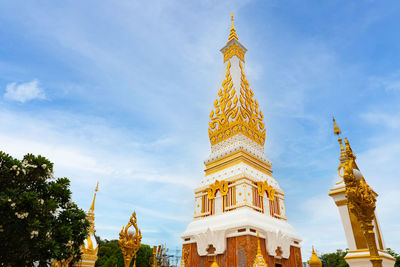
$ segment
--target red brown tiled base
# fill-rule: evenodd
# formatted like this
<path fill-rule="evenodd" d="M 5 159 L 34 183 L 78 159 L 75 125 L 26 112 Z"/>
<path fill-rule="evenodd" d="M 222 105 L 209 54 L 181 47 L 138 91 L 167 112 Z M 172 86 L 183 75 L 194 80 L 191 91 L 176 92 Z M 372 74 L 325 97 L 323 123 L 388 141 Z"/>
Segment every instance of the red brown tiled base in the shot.
<path fill-rule="evenodd" d="M 199 256 L 197 252 L 197 247 L 196 243 L 187 244 L 183 245 L 183 260 L 186 267 L 210 267 L 215 258 L 219 267 L 252 267 L 257 251 L 257 237 L 249 235 L 243 235 L 245 236 L 232 237 L 227 239 L 227 248 L 224 254 L 222 254 L 215 256 Z M 290 257 L 287 259 L 279 259 L 272 256 L 267 256 L 265 242 L 263 238 L 260 238 L 260 246 L 262 254 L 268 265 L 268 267 L 303 267 L 300 248 L 292 246 L 290 248 Z"/>

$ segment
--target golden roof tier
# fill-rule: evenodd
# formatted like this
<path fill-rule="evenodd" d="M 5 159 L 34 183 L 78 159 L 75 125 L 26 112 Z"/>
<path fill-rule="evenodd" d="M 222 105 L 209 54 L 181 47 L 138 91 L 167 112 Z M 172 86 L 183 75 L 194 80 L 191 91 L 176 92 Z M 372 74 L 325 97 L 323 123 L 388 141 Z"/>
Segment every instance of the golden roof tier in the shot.
<path fill-rule="evenodd" d="M 231 28 L 228 41 L 224 48 L 220 49 L 224 57 L 224 62 L 226 65 L 226 71 L 225 78 L 218 93 L 218 97 L 215 101 L 210 114 L 210 120 L 208 132 L 211 144 L 212 146 L 235 135 L 241 133 L 262 146 L 264 145 L 266 132 L 263 120 L 263 114 L 259 108 L 259 104 L 254 97 L 254 93 L 250 87 L 244 72 L 244 56 L 247 50 L 239 41 L 236 32 L 233 21 L 233 13 L 232 16 Z"/>

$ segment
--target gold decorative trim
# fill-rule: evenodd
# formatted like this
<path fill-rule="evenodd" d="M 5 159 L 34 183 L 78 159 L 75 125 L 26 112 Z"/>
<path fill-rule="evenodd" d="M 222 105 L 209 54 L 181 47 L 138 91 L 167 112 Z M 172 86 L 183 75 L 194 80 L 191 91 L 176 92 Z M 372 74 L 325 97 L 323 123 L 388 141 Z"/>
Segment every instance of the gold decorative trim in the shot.
<path fill-rule="evenodd" d="M 347 205 L 348 202 L 347 199 L 343 199 L 345 200 L 340 200 L 335 202 L 336 205 L 339 206 Z"/>
<path fill-rule="evenodd" d="M 260 196 L 263 196 L 264 191 L 266 191 L 268 195 L 269 200 L 273 201 L 275 197 L 275 189 L 265 181 L 263 182 L 257 182 L 257 189 Z"/>
<path fill-rule="evenodd" d="M 345 260 L 350 259 L 366 258 L 370 258 L 370 255 L 369 254 L 366 254 L 362 255 L 353 255 L 345 256 L 344 258 Z M 378 255 L 382 258 L 385 258 L 393 261 L 394 259 L 393 257 L 385 255 Z"/>
<path fill-rule="evenodd" d="M 215 183 L 211 184 L 207 189 L 208 199 L 210 199 L 210 200 L 215 198 L 215 195 L 219 189 L 220 191 L 222 196 L 223 196 L 227 195 L 228 191 L 228 182 L 226 181 L 220 181 L 216 180 Z"/>
<path fill-rule="evenodd" d="M 237 44 L 238 43 L 233 42 L 230 46 L 222 50 L 222 51 L 224 58 L 224 63 L 234 56 L 236 56 L 243 62 L 245 62 L 244 56 L 245 56 L 246 51 Z"/>
<path fill-rule="evenodd" d="M 344 193 L 346 192 L 345 188 L 343 186 L 343 188 L 336 190 L 331 190 L 331 191 L 328 195 L 332 197 L 332 196 Z"/>
<path fill-rule="evenodd" d="M 222 87 L 218 92 L 219 98 L 215 100 L 214 105 L 215 110 L 212 110 L 210 114 L 210 120 L 208 132 L 211 144 L 214 145 L 235 135 L 241 133 L 262 146 L 264 146 L 266 132 L 263 120 L 263 115 L 259 108 L 257 100 L 255 100 L 253 91 L 249 88 L 249 84 L 244 73 L 242 64 L 240 61 L 239 63 L 241 70 L 241 83 L 240 94 L 239 99 L 234 88 L 230 71 L 231 63 L 228 61 L 226 74 Z"/>
<path fill-rule="evenodd" d="M 260 160 L 252 155 L 242 150 L 235 152 L 224 157 L 216 160 L 212 162 L 207 163 L 205 171 L 206 176 L 227 168 L 238 164 L 242 162 L 247 164 L 252 167 L 268 175 L 272 175 L 271 165 L 265 162 Z"/>

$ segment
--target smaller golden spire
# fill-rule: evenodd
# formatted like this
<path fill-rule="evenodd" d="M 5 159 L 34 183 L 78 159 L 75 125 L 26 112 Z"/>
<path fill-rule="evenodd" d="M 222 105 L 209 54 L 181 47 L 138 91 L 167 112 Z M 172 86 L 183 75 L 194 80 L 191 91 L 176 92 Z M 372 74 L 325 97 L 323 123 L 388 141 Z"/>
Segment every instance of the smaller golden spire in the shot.
<path fill-rule="evenodd" d="M 320 259 L 318 257 L 314 249 L 314 245 L 312 248 L 312 254 L 308 262 L 310 267 L 322 267 L 322 263 Z"/>
<path fill-rule="evenodd" d="M 95 189 L 95 192 L 91 207 L 90 206 L 89 212 L 95 213 L 94 212 L 95 206 L 95 202 L 96 194 L 98 190 L 98 187 L 99 183 L 98 181 Z"/>
<path fill-rule="evenodd" d="M 260 246 L 260 242 L 259 233 L 257 233 L 257 239 L 258 245 L 257 252 L 253 265 L 253 267 L 266 267 L 268 266 L 266 262 L 265 261 L 264 257 L 262 255 Z"/>
<path fill-rule="evenodd" d="M 338 143 L 339 141 L 341 151 L 340 158 L 339 158 L 342 163 L 344 162 L 346 157 L 345 152 L 345 150 L 343 146 L 342 139 L 340 137 L 341 131 L 336 122 L 334 117 L 333 116 L 334 133 L 334 134 L 338 136 Z"/>
<path fill-rule="evenodd" d="M 228 44 L 231 40 L 235 39 L 238 40 L 238 36 L 237 36 L 234 24 L 234 15 L 232 11 L 231 18 L 231 27 L 229 36 L 228 40 Z"/>
<path fill-rule="evenodd" d="M 216 261 L 214 261 L 211 266 L 212 267 L 219 267 Z"/>

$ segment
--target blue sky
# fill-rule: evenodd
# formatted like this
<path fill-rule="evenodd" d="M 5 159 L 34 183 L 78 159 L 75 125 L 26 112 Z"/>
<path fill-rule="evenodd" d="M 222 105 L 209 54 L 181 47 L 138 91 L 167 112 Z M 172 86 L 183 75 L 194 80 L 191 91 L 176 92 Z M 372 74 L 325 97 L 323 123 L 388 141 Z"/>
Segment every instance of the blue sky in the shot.
<path fill-rule="evenodd" d="M 203 176 L 203 161 L 211 150 L 207 133 L 209 113 L 223 75 L 221 48 L 227 42 L 230 14 L 234 11 L 239 39 L 247 48 L 246 67 L 249 81 L 264 113 L 267 131 L 266 154 L 273 163 L 274 176 L 285 192 L 288 218 L 303 239 L 303 257 L 309 257 L 312 244 L 322 253 L 347 247 L 337 208 L 327 194 L 334 181 L 338 162 L 338 144 L 332 133 L 331 119 L 333 114 L 358 157 L 358 165 L 369 183 L 379 194 L 377 210 L 387 247 L 400 251 L 400 231 L 398 225 L 400 202 L 399 160 L 400 156 L 400 37 L 398 33 L 400 5 L 399 1 L 211 1 L 120 1 L 31 1 L 1 1 L 0 10 L 0 149 L 18 157 L 30 152 L 46 156 L 55 163 L 55 175 L 70 177 L 74 200 L 86 211 L 90 205 L 96 181 L 101 181 L 96 204 L 96 231 L 102 238 L 115 239 L 132 212 L 136 210 L 144 242 L 152 245 L 166 242 L 173 249 L 180 246 L 180 235 L 193 216 L 193 191 Z"/>

